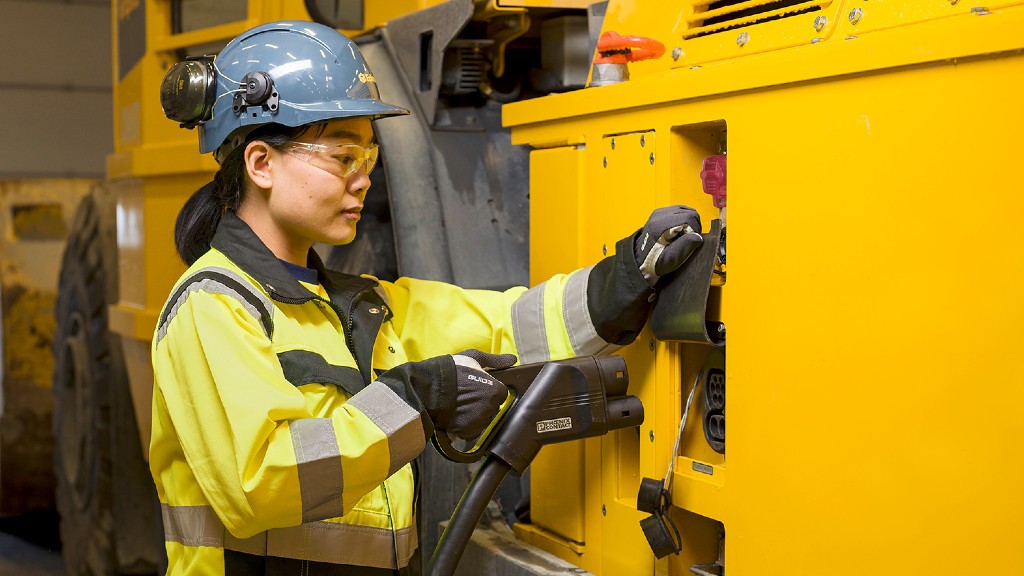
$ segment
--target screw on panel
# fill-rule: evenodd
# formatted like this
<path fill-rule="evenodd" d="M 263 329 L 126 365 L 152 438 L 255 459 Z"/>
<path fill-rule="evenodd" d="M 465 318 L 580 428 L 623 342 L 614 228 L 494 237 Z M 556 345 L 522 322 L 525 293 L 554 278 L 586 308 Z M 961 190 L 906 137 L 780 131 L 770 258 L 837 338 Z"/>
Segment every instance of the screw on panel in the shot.
<path fill-rule="evenodd" d="M 652 338 L 649 342 L 649 349 L 652 351 L 656 350 L 655 349 L 655 339 Z"/>
<path fill-rule="evenodd" d="M 641 147 L 644 147 L 645 145 L 645 136 L 643 135 L 641 135 L 640 139 L 640 143 Z"/>
<path fill-rule="evenodd" d="M 649 433 L 649 439 L 653 444 L 655 437 L 655 435 L 653 430 L 652 429 Z"/>
<path fill-rule="evenodd" d="M 611 149 L 614 150 L 615 148 L 615 140 L 613 137 L 611 140 Z"/>
<path fill-rule="evenodd" d="M 860 8 L 854 8 L 849 14 L 849 20 L 851 24 L 855 25 L 859 23 L 863 16 L 863 10 Z"/>
<path fill-rule="evenodd" d="M 746 32 L 742 32 L 744 33 L 739 34 L 737 38 L 736 42 L 738 46 L 743 47 L 749 40 L 749 34 Z"/>
<path fill-rule="evenodd" d="M 652 166 L 655 162 L 655 156 L 653 152 L 651 152 L 649 158 L 650 164 L 652 164 Z"/>
<path fill-rule="evenodd" d="M 602 515 L 605 516 L 607 515 L 607 510 L 605 505 L 602 505 Z"/>
<path fill-rule="evenodd" d="M 676 61 L 682 56 L 683 52 L 681 48 L 677 47 L 676 47 L 671 51 L 671 56 L 674 61 Z"/>
<path fill-rule="evenodd" d="M 602 246 L 602 254 L 603 256 L 607 256 L 607 246 L 606 244 Z"/>
<path fill-rule="evenodd" d="M 608 157 L 604 157 L 603 160 L 603 167 L 605 167 L 606 168 L 608 163 L 607 158 Z"/>
<path fill-rule="evenodd" d="M 815 18 L 814 23 L 814 29 L 819 32 L 824 28 L 827 22 L 827 16 L 820 15 Z"/>

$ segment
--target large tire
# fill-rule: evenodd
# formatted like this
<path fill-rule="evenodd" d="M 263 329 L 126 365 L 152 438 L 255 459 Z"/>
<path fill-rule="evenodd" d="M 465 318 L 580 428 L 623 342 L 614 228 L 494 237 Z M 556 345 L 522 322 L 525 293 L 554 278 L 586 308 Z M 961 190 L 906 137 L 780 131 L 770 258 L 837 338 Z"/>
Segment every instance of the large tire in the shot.
<path fill-rule="evenodd" d="M 54 339 L 55 368 L 53 390 L 55 395 L 54 424 L 57 497 L 63 554 L 69 576 L 97 576 L 154 573 L 155 528 L 139 539 L 139 523 L 158 523 L 152 509 L 155 498 L 139 445 L 137 428 L 130 407 L 125 418 L 125 402 L 130 406 L 129 391 L 120 342 L 108 329 L 107 307 L 116 293 L 116 249 L 112 226 L 113 206 L 109 196 L 99 190 L 81 200 L 63 258 L 56 309 L 56 329 Z M 144 510 L 143 518 L 118 518 L 118 511 L 126 508 L 125 500 L 130 500 L 128 509 Z M 136 549 L 125 550 L 125 524 L 135 533 L 130 545 Z M 125 435 L 136 454 L 125 454 Z M 141 478 L 150 485 L 138 486 Z"/>

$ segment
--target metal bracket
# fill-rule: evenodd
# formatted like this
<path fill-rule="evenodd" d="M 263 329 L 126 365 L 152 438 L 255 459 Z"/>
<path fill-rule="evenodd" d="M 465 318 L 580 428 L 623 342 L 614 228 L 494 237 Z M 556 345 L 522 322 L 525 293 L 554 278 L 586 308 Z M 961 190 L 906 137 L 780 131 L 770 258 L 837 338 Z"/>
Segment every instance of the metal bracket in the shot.
<path fill-rule="evenodd" d="M 427 125 L 433 125 L 438 95 L 441 84 L 444 54 L 449 44 L 462 30 L 473 14 L 472 0 L 450 0 L 441 4 L 391 20 L 384 29 L 383 35 L 389 50 L 400 64 L 404 76 L 409 84 L 410 93 L 414 95 Z"/>

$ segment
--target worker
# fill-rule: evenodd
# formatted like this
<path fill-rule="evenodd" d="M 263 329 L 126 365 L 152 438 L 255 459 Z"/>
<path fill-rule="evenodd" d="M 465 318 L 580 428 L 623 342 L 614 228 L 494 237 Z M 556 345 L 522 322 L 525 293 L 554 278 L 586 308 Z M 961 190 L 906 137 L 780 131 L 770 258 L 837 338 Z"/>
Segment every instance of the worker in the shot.
<path fill-rule="evenodd" d="M 693 209 L 677 206 L 658 209 L 640 232 L 620 241 L 615 254 L 588 268 L 554 277 L 539 286 L 501 291 L 470 290 L 444 283 L 406 278 L 392 282 L 328 271 L 311 247 L 317 242 L 339 245 L 352 242 L 379 152 L 372 121 L 409 112 L 380 100 L 375 78 L 354 44 L 334 29 L 306 22 L 286 21 L 260 25 L 234 38 L 215 59 L 188 60 L 171 68 L 160 91 L 166 115 L 198 129 L 201 153 L 213 152 L 221 167 L 212 181 L 195 192 L 180 211 L 175 230 L 177 250 L 189 267 L 177 281 L 158 319 L 152 347 L 155 386 L 150 464 L 161 503 L 169 574 L 396 574 L 404 569 L 417 546 L 413 461 L 435 431 L 472 439 L 495 417 L 508 392 L 487 370 L 529 362 L 606 352 L 633 341 L 644 324 L 660 277 L 680 267 L 701 242 L 699 217 Z"/>

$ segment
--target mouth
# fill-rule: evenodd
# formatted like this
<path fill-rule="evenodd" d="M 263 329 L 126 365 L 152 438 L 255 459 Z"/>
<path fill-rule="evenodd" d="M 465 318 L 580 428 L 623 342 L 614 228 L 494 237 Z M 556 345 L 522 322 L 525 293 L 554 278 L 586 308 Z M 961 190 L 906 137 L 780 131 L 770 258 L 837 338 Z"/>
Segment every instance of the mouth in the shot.
<path fill-rule="evenodd" d="M 341 213 L 342 216 L 350 220 L 356 221 L 360 220 L 361 216 L 360 212 L 362 208 L 361 206 L 342 210 Z"/>

